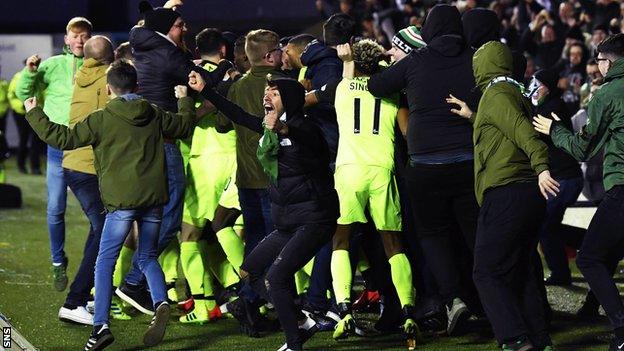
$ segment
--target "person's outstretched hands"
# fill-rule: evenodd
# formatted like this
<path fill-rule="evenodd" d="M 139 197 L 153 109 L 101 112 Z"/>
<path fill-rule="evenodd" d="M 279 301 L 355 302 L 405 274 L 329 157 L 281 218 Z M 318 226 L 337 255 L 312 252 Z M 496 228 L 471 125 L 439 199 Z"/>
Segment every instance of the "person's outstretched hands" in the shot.
<path fill-rule="evenodd" d="M 189 76 L 188 86 L 192 89 L 198 92 L 201 92 L 204 88 L 206 84 L 202 76 L 198 73 L 194 71 L 190 71 L 188 78 Z"/>
<path fill-rule="evenodd" d="M 451 94 L 448 95 L 450 96 L 446 98 L 446 102 L 450 104 L 453 104 L 459 106 L 459 109 L 453 108 L 450 111 L 455 114 L 459 116 L 468 119 L 472 118 L 473 112 L 468 106 L 465 102 L 455 97 Z"/>

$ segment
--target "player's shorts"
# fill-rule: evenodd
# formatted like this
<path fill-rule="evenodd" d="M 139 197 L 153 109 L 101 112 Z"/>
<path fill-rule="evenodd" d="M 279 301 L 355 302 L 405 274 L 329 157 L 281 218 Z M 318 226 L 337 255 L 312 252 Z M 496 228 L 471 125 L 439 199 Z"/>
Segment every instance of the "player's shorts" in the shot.
<path fill-rule="evenodd" d="M 236 156 L 231 156 L 200 155 L 190 157 L 186 176 L 187 183 L 185 193 L 183 211 L 183 222 L 187 223 L 199 228 L 203 227 L 207 220 L 212 221 L 214 218 L 215 211 L 218 205 L 228 208 L 240 209 L 238 198 L 238 190 L 235 184 L 236 164 Z"/>
<path fill-rule="evenodd" d="M 391 231 L 402 231 L 402 226 L 400 200 L 394 173 L 390 170 L 380 167 L 350 164 L 338 166 L 334 175 L 336 188 L 340 204 L 340 216 L 337 221 L 338 224 L 345 225 L 357 222 L 366 223 L 365 211 L 368 205 L 370 214 L 378 230 Z"/>

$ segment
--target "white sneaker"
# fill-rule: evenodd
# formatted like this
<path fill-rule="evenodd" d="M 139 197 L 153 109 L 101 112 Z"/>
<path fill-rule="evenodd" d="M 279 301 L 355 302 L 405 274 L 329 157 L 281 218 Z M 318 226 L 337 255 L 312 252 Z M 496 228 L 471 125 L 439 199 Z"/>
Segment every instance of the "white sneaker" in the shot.
<path fill-rule="evenodd" d="M 88 300 L 86 307 L 87 311 L 91 314 L 94 314 L 95 310 L 95 305 L 93 300 L 89 301 Z"/>
<path fill-rule="evenodd" d="M 63 307 L 61 307 L 58 314 L 58 318 L 62 321 L 66 322 L 83 324 L 86 325 L 93 325 L 93 315 L 88 312 L 84 306 L 79 306 L 74 309 L 70 309 Z"/>

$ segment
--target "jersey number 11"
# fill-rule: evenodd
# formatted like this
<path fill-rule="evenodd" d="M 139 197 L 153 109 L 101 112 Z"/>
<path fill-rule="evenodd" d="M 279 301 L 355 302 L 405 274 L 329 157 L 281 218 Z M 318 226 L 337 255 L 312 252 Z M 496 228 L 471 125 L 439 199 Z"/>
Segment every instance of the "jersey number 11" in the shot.
<path fill-rule="evenodd" d="M 381 103 L 381 98 L 375 98 L 374 112 L 373 121 L 373 126 L 372 133 L 378 136 L 379 132 L 380 115 Z M 361 98 L 354 98 L 354 133 L 359 135 L 360 131 L 360 110 Z"/>

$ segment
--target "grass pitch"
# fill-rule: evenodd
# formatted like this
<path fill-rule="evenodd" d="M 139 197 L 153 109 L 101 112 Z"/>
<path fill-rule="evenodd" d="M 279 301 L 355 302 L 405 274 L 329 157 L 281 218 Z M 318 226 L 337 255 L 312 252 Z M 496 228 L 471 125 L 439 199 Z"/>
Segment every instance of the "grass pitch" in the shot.
<path fill-rule="evenodd" d="M 92 328 L 60 322 L 57 317 L 58 310 L 64 301 L 66 292 L 56 292 L 51 286 L 50 256 L 45 212 L 46 206 L 45 177 L 20 174 L 16 171 L 15 160 L 7 160 L 7 182 L 18 186 L 22 189 L 24 201 L 23 208 L 18 210 L 0 210 L 0 312 L 8 317 L 13 325 L 34 345 L 42 350 L 78 350 L 83 348 Z M 241 335 L 235 320 L 223 320 L 201 326 L 182 325 L 172 318 L 163 343 L 153 350 L 277 350 L 284 341 L 282 334 L 278 333 L 259 339 L 251 339 Z M 557 350 L 606 350 L 609 337 L 607 321 L 594 324 L 581 324 L 575 321 L 574 313 L 582 303 L 587 287 L 580 279 L 572 288 L 549 288 L 549 299 L 555 311 L 552 333 Z M 366 338 L 353 338 L 335 343 L 330 333 L 319 333 L 305 345 L 308 350 L 404 350 L 402 338 L 398 335 Z M 66 240 L 65 249 L 70 261 L 68 273 L 70 282 L 76 271 L 88 228 L 88 223 L 74 196 L 69 193 L 66 217 Z M 496 350 L 496 345 L 483 322 L 475 322 L 470 333 L 461 337 L 427 339 L 417 350 Z M 140 337 L 151 319 L 146 315 L 138 315 L 130 321 L 111 321 L 111 329 L 116 339 L 110 350 L 144 350 Z M 586 226 L 593 213 L 592 209 L 574 209 L 567 214 L 566 222 Z M 361 316 L 366 320 L 373 316 Z"/>

